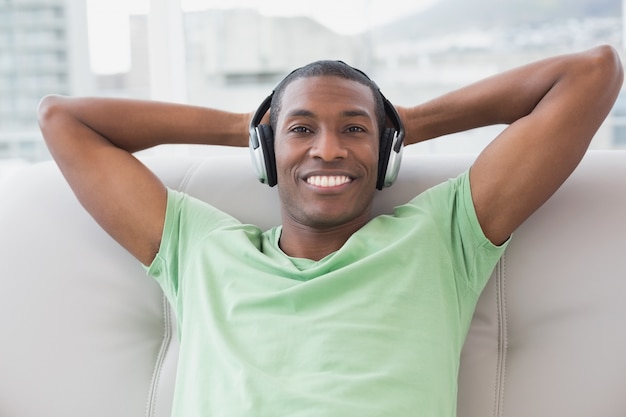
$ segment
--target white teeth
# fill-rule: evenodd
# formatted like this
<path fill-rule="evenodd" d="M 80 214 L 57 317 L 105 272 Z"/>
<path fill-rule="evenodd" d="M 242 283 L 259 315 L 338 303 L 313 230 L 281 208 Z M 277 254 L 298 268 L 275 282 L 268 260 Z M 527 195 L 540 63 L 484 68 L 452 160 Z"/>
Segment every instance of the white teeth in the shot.
<path fill-rule="evenodd" d="M 315 186 L 322 187 L 332 187 L 341 185 L 347 183 L 351 181 L 349 177 L 345 176 L 313 176 L 307 178 L 307 183 Z"/>

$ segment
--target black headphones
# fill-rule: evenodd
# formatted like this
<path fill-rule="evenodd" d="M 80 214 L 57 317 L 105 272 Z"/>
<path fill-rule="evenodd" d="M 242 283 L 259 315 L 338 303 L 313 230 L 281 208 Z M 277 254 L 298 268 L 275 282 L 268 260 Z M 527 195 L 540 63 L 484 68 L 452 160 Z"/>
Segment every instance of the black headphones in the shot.
<path fill-rule="evenodd" d="M 271 103 L 275 90 L 271 94 L 265 98 L 251 119 L 249 127 L 249 147 L 252 159 L 259 181 L 272 187 L 277 184 L 277 177 L 274 148 L 274 134 L 270 124 L 260 124 L 263 117 L 271 107 Z M 391 186 L 396 179 L 400 168 L 405 130 L 399 115 L 395 108 L 378 89 L 383 102 L 386 115 L 391 121 L 394 127 L 383 129 L 380 139 L 378 173 L 376 188 L 380 189 Z M 368 77 L 363 72 L 355 68 L 349 67 Z M 345 65 L 342 61 L 337 61 Z"/>

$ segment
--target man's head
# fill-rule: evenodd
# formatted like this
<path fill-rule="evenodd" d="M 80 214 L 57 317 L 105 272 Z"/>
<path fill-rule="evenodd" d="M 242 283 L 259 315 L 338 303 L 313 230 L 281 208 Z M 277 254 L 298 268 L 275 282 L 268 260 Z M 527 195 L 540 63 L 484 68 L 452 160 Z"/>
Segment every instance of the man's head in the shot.
<path fill-rule="evenodd" d="M 283 100 L 285 92 L 295 81 L 311 78 L 334 78 L 352 82 L 368 89 L 374 104 L 373 111 L 380 143 L 379 168 L 379 174 L 376 188 L 380 189 L 391 185 L 395 180 L 399 170 L 404 132 L 401 119 L 394 107 L 382 94 L 376 84 L 361 71 L 348 65 L 341 61 L 317 61 L 295 70 L 278 84 L 271 95 L 267 97 L 259 107 L 250 122 L 250 149 L 259 180 L 272 186 L 277 184 L 274 153 L 274 141 L 279 119 L 283 109 Z M 270 111 L 270 124 L 261 124 L 261 120 Z M 393 128 L 385 127 L 388 120 L 392 122 Z"/>

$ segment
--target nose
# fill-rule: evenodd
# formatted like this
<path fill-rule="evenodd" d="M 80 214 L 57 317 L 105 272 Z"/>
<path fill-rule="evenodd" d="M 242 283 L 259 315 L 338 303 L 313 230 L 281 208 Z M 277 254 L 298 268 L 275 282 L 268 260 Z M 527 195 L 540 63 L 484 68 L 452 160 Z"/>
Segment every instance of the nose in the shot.
<path fill-rule="evenodd" d="M 315 140 L 309 154 L 315 158 L 319 158 L 325 161 L 332 161 L 336 159 L 341 159 L 346 157 L 348 152 L 341 140 L 341 139 L 336 133 L 325 131 L 326 132 L 321 132 Z"/>

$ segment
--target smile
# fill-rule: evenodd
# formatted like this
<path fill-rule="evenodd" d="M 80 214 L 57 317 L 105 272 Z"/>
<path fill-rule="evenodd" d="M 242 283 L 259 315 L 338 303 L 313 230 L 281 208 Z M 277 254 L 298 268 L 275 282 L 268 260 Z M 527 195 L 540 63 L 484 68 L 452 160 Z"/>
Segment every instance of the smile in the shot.
<path fill-rule="evenodd" d="M 349 177 L 345 176 L 311 176 L 306 179 L 306 183 L 319 187 L 333 187 L 342 185 L 350 182 L 353 180 Z"/>

